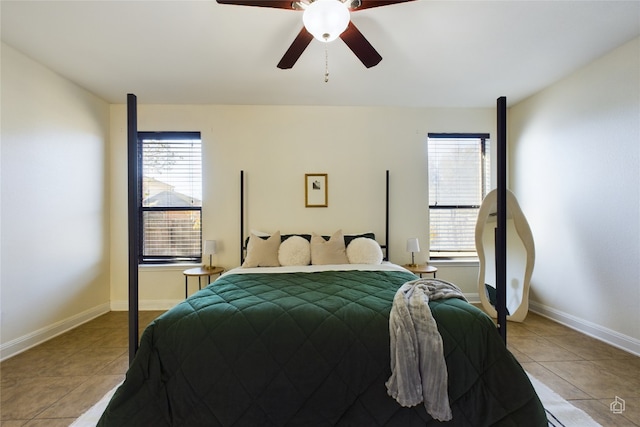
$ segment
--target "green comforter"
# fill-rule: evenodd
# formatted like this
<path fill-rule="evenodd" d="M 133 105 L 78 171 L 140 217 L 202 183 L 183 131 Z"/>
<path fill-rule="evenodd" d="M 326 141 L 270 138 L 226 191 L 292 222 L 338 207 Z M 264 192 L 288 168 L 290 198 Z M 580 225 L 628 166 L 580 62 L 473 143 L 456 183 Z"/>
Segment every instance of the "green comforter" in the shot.
<path fill-rule="evenodd" d="M 393 298 L 398 287 L 416 276 L 402 271 L 328 271 L 330 272 L 226 275 L 153 321 L 142 335 L 140 347 L 123 384 L 116 392 L 98 426 L 383 426 L 420 426 L 441 424 L 429 417 L 422 405 L 411 408 L 402 408 L 388 395 L 384 384 L 391 374 L 390 365 L 388 318 Z M 453 420 L 444 424 L 462 426 L 547 426 L 544 411 L 524 371 L 504 346 L 490 318 L 463 300 L 453 299 L 429 302 L 443 339 Z"/>

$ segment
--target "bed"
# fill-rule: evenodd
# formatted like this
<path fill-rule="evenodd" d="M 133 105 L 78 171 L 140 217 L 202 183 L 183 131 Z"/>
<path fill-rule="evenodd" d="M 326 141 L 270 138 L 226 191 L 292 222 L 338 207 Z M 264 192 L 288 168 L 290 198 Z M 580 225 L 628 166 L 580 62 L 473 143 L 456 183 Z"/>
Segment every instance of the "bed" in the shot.
<path fill-rule="evenodd" d="M 333 263 L 330 245 L 345 237 L 337 232 L 332 236 L 324 236 L 322 245 L 329 253 L 328 263 L 304 265 L 306 258 L 298 253 L 307 236 L 250 236 L 248 253 L 242 267 L 231 270 L 152 322 L 143 333 L 138 351 L 122 385 L 115 393 L 98 426 L 413 426 L 438 425 L 475 426 L 547 426 L 544 410 L 525 372 L 506 348 L 492 320 L 481 311 L 465 301 L 455 298 L 428 302 L 441 336 L 448 378 L 448 393 L 453 419 L 445 424 L 432 419 L 423 406 L 403 407 L 390 397 L 385 384 L 391 375 L 389 317 L 394 297 L 399 287 L 418 278 L 400 266 L 383 261 L 379 245 L 369 236 L 357 236 L 342 248 L 351 252 L 346 262 Z M 261 249 L 278 240 L 281 246 L 296 241 L 284 267 L 280 256 L 278 266 L 263 266 L 269 259 L 262 254 L 256 258 L 255 242 Z"/>
<path fill-rule="evenodd" d="M 130 368 L 97 425 L 102 426 L 412 426 L 448 425 L 455 426 L 548 426 L 544 410 L 525 372 L 506 348 L 505 270 L 506 262 L 506 184 L 506 97 L 497 99 L 498 178 L 498 218 L 496 232 L 496 272 L 498 325 L 476 307 L 458 298 L 429 301 L 430 312 L 437 325 L 446 364 L 448 398 L 453 418 L 445 424 L 431 418 L 423 404 L 404 408 L 389 395 L 386 384 L 392 374 L 389 318 L 397 291 L 415 279 L 416 275 L 387 262 L 374 263 L 367 259 L 337 264 L 275 267 L 245 265 L 226 274 L 152 322 L 138 341 L 138 282 L 139 238 L 136 149 L 137 145 L 137 103 L 135 95 L 127 95 L 129 171 L 129 346 Z M 240 242 L 245 240 L 244 172 L 240 172 Z M 389 170 L 386 174 L 386 215 L 384 249 L 389 260 Z M 241 243 L 240 256 L 243 265 L 246 245 Z M 256 236 L 254 243 L 266 236 Z M 346 250 L 352 245 L 345 240 Z"/>

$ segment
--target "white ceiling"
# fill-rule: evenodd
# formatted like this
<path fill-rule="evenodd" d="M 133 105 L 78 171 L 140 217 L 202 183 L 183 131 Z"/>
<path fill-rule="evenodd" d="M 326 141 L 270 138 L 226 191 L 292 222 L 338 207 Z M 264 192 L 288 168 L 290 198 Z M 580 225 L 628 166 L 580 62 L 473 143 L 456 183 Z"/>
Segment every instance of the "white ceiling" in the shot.
<path fill-rule="evenodd" d="M 353 12 L 352 21 L 384 58 L 379 65 L 367 70 L 340 39 L 328 45 L 330 80 L 324 83 L 325 53 L 323 43 L 313 40 L 291 71 L 277 69 L 276 65 L 302 27 L 302 12 L 278 9 L 221 5 L 212 0 L 61 1 L 1 0 L 1 40 L 111 103 L 125 103 L 127 93 L 135 93 L 142 104 L 233 104 L 440 107 L 491 107 L 498 96 L 505 96 L 512 105 L 640 34 L 640 1 L 445 1 L 423 0 Z"/>

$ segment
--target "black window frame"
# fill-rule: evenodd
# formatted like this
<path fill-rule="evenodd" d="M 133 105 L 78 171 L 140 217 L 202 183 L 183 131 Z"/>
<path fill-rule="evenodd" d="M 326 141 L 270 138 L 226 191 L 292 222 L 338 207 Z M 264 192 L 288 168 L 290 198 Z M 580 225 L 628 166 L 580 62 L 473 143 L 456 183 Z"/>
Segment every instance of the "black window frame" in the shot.
<path fill-rule="evenodd" d="M 197 131 L 138 131 L 137 147 L 138 181 L 137 183 L 139 196 L 137 202 L 138 209 L 139 233 L 139 264 L 164 264 L 202 262 L 203 241 L 202 238 L 202 206 L 194 206 L 182 207 L 178 206 L 170 207 L 155 207 L 143 206 L 144 195 L 143 188 L 144 175 L 143 158 L 143 141 L 148 139 L 159 140 L 174 140 L 178 139 L 191 140 L 195 139 L 200 140 L 200 148 L 202 151 L 202 145 L 201 132 Z M 145 226 L 144 219 L 145 212 L 179 212 L 181 211 L 193 211 L 198 212 L 200 225 L 198 236 L 199 243 L 198 245 L 199 251 L 197 255 L 189 256 L 161 255 L 153 255 L 145 256 L 144 251 L 145 240 L 144 237 Z"/>
<path fill-rule="evenodd" d="M 482 201 L 489 191 L 488 184 L 489 178 L 487 168 L 487 157 L 489 153 L 490 133 L 428 133 L 428 139 L 476 139 L 480 140 L 481 161 L 482 161 L 481 174 L 481 195 L 479 204 L 461 204 L 449 205 L 437 204 L 433 205 L 429 203 L 428 207 L 430 214 L 432 210 L 450 209 L 461 210 L 473 209 L 479 210 Z M 477 256 L 475 249 L 463 250 L 454 248 L 434 250 L 431 246 L 431 225 L 429 239 L 430 245 L 430 258 L 453 258 L 467 256 Z M 431 224 L 431 214 L 429 219 Z"/>

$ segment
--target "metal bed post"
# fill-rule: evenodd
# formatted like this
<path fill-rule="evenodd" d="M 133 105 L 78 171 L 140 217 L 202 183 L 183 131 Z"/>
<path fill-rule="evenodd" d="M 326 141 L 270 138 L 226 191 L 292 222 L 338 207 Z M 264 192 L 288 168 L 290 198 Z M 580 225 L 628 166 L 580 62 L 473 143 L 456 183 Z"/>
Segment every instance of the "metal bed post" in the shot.
<path fill-rule="evenodd" d="M 128 205 L 129 271 L 128 305 L 129 317 L 129 364 L 132 363 L 138 348 L 138 331 L 139 321 L 138 314 L 139 308 L 138 277 L 140 226 L 138 205 L 139 201 L 138 193 L 139 189 L 139 175 L 137 133 L 137 97 L 132 94 L 127 94 L 127 131 L 128 146 L 127 150 L 128 156 Z"/>
<path fill-rule="evenodd" d="M 244 172 L 242 169 L 240 172 L 240 265 L 242 265 L 244 256 L 244 240 L 243 242 L 244 236 Z"/>
<path fill-rule="evenodd" d="M 390 185 L 389 170 L 386 170 L 386 192 L 385 229 L 385 239 L 386 257 L 387 262 L 390 260 L 389 253 L 389 245 L 390 247 L 389 238 L 389 217 L 390 195 Z"/>
<path fill-rule="evenodd" d="M 496 309 L 498 317 L 498 329 L 501 336 L 506 345 L 507 328 L 506 311 L 506 264 L 507 260 L 506 227 L 506 219 L 507 215 L 506 202 L 506 153 L 507 149 L 506 140 L 506 133 L 507 129 L 506 118 L 506 97 L 500 97 L 497 101 L 497 221 L 495 249 L 496 263 Z"/>

